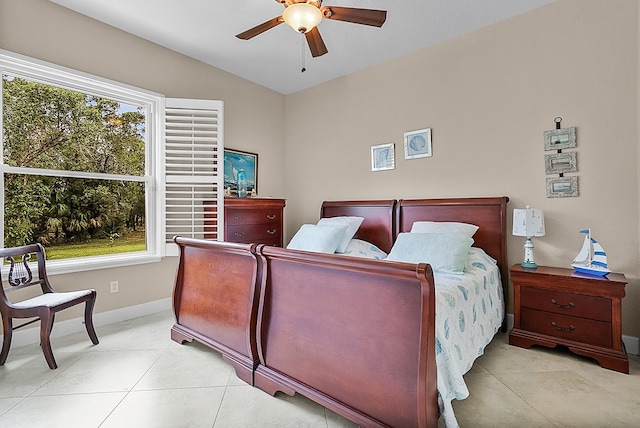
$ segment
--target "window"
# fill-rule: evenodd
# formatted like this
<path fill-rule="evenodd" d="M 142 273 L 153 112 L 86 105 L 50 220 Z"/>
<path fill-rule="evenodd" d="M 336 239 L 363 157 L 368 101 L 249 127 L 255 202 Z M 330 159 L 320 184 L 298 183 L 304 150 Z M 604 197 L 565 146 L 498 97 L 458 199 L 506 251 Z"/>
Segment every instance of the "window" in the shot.
<path fill-rule="evenodd" d="M 175 139 L 168 139 L 165 148 L 165 132 L 169 135 L 176 124 L 165 123 L 164 96 L 6 52 L 0 50 L 2 145 L 2 210 L 1 221 L 3 246 L 13 246 L 36 242 L 45 245 L 52 270 L 61 272 L 147 262 L 158 259 L 165 254 L 165 244 L 173 248 L 167 225 L 173 222 L 171 233 L 195 237 L 216 237 L 215 230 L 204 236 L 205 226 L 216 225 L 218 206 L 224 200 L 218 196 L 217 160 L 218 144 L 221 148 L 221 102 L 182 99 L 185 107 L 195 106 L 190 116 L 200 117 L 203 103 L 213 103 L 215 119 L 192 120 L 179 126 L 183 133 L 178 139 L 188 150 L 181 150 L 178 164 L 169 143 Z M 188 191 L 180 192 L 179 210 L 168 202 L 176 184 L 187 183 Z M 164 184 L 180 170 L 180 183 Z M 182 213 L 176 223 L 175 211 Z"/>

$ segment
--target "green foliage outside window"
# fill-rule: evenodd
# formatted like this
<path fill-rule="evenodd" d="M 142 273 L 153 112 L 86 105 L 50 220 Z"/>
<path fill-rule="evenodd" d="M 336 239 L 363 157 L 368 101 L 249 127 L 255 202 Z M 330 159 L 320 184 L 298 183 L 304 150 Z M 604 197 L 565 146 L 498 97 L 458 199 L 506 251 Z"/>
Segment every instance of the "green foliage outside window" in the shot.
<path fill-rule="evenodd" d="M 112 100 L 7 75 L 2 78 L 3 162 L 9 166 L 44 170 L 26 174 L 4 173 L 4 246 L 8 247 L 35 242 L 39 242 L 47 246 L 86 242 L 92 240 L 105 240 L 112 245 L 116 240 L 127 235 L 138 236 L 137 250 L 145 250 L 144 235 L 139 233 L 145 229 L 145 182 L 122 179 L 103 178 L 98 174 L 107 174 L 140 177 L 145 175 L 145 133 L 146 119 L 144 108 L 129 106 Z M 68 171 L 94 173 L 95 177 L 71 177 L 49 171 Z"/>

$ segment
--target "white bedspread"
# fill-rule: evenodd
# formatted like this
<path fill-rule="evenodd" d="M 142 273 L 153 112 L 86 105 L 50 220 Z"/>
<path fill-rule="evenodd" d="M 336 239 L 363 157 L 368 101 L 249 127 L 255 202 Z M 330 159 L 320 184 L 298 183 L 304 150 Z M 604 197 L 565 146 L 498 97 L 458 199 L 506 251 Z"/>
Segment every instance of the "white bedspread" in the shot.
<path fill-rule="evenodd" d="M 501 327 L 505 309 L 500 274 L 495 261 L 479 248 L 472 248 L 463 275 L 434 273 L 436 293 L 436 345 L 437 383 L 441 410 L 446 426 L 450 428 L 458 426 L 451 403 L 453 399 L 464 399 L 470 395 L 463 378 L 464 374 L 470 370 L 476 358 L 483 355 L 485 347 Z"/>
<path fill-rule="evenodd" d="M 460 400 L 469 397 L 469 392 L 462 376 L 471 369 L 476 358 L 483 355 L 485 347 L 501 327 L 505 308 L 500 273 L 495 261 L 480 248 L 471 247 L 463 275 L 439 273 L 434 272 L 436 295 L 436 349 L 437 381 L 440 409 L 447 428 L 459 427 L 451 403 L 454 398 Z M 370 243 L 353 239 L 351 249 L 344 255 L 380 259 L 387 255 Z"/>

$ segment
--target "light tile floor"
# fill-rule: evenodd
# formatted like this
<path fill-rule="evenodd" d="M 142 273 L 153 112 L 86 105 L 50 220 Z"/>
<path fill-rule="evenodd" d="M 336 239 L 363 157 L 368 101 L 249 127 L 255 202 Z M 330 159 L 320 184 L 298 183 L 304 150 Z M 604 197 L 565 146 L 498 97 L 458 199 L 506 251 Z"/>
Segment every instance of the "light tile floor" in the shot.
<path fill-rule="evenodd" d="M 93 347 L 85 332 L 51 340 L 59 369 L 48 369 L 38 344 L 11 349 L 7 363 L 0 370 L 0 427 L 110 428 L 215 427 L 320 427 L 324 428 L 355 427 L 349 421 L 299 395 L 290 397 L 280 393 L 273 397 L 238 380 L 233 369 L 217 353 L 195 342 L 182 346 L 170 340 L 170 328 L 174 320 L 172 312 L 164 312 L 96 329 L 101 343 Z M 471 393 L 469 399 L 453 402 L 461 427 L 640 427 L 640 358 L 630 355 L 631 375 L 626 375 L 603 369 L 590 360 L 563 351 L 534 348 L 527 350 L 507 345 L 507 334 L 499 333 L 465 378 Z"/>

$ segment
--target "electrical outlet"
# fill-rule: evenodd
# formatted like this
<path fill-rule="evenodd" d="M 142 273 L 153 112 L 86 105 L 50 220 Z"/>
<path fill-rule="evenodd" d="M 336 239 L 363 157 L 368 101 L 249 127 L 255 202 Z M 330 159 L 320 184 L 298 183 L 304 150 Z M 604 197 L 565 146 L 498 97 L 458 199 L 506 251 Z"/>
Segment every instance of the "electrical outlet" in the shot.
<path fill-rule="evenodd" d="M 118 281 L 111 281 L 110 284 L 110 289 L 111 293 L 115 293 L 119 291 L 119 285 Z"/>

